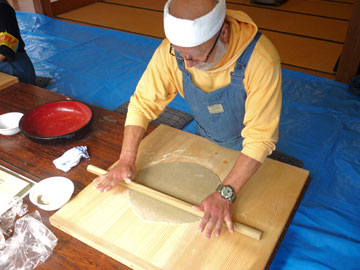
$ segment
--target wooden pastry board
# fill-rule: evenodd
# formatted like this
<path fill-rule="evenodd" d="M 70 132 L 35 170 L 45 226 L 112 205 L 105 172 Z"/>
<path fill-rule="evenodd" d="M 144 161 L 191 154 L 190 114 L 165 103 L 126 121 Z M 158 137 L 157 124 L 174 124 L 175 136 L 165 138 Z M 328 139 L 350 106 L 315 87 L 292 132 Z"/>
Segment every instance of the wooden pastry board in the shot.
<path fill-rule="evenodd" d="M 18 78 L 14 76 L 3 73 L 0 72 L 0 90 L 4 89 L 19 82 Z"/>
<path fill-rule="evenodd" d="M 266 265 L 276 245 L 290 215 L 306 182 L 309 172 L 305 170 L 276 161 L 267 159 L 259 170 L 240 192 L 233 209 L 233 218 L 241 222 L 263 231 L 263 236 L 261 240 L 255 240 L 237 233 L 230 234 L 226 229 L 219 238 L 214 237 L 210 240 L 197 231 L 198 223 L 174 225 L 145 222 L 133 214 L 125 188 L 118 187 L 106 193 L 98 193 L 92 183 L 61 209 L 50 218 L 51 224 L 76 238 L 134 269 L 149 270 L 155 269 L 172 270 L 183 270 L 194 269 L 198 270 L 263 269 Z M 189 133 L 165 126 L 159 126 L 142 141 L 138 154 L 137 165 L 138 170 L 146 166 L 160 162 L 186 161 L 194 162 L 207 167 L 223 179 L 231 169 L 240 152 L 223 148 L 205 139 Z"/>

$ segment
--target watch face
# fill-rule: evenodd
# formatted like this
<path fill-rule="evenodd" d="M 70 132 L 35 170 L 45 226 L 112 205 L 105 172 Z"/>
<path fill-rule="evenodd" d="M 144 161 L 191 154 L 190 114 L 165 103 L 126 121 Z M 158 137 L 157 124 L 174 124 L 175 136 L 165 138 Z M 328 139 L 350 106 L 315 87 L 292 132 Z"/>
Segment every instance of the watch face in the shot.
<path fill-rule="evenodd" d="M 233 196 L 233 191 L 231 187 L 227 186 L 224 186 L 221 192 L 221 195 L 225 198 L 231 198 L 232 194 Z"/>

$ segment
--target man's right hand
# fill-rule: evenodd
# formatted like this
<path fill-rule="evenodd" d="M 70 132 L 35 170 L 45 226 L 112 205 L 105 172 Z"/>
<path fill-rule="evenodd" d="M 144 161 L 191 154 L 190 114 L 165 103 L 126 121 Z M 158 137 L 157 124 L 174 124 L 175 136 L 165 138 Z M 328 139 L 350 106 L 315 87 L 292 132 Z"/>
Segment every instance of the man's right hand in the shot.
<path fill-rule="evenodd" d="M 97 190 L 101 192 L 107 192 L 122 181 L 129 182 L 135 178 L 136 170 L 135 165 L 133 161 L 124 159 L 120 159 L 115 167 L 112 169 L 107 173 L 94 179 L 94 182 L 99 182 L 96 186 Z"/>
<path fill-rule="evenodd" d="M 115 186 L 122 181 L 130 181 L 134 179 L 136 174 L 136 169 L 135 164 L 137 152 L 140 142 L 144 135 L 145 131 L 144 127 L 136 126 L 132 126 L 130 125 L 125 127 L 124 134 L 122 149 L 118 162 L 114 168 L 110 170 L 107 174 L 100 176 L 94 179 L 94 182 L 99 182 L 95 187 L 101 192 L 107 192 Z"/>

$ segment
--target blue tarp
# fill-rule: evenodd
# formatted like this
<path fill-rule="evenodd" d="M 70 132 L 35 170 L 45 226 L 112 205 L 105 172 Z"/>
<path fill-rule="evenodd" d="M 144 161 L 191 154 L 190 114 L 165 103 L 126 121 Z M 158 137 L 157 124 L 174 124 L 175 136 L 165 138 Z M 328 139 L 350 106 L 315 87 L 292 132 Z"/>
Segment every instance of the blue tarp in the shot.
<path fill-rule="evenodd" d="M 310 171 L 311 181 L 289 228 L 269 269 L 278 269 L 319 270 L 323 269 L 356 270 L 360 269 L 360 97 L 348 92 L 348 85 L 327 79 L 283 69 L 283 103 L 278 144 L 276 149 L 304 161 L 304 168 Z M 51 77 L 54 81 L 46 88 L 107 109 L 112 110 L 128 100 L 135 88 L 138 81 L 160 40 L 111 30 L 72 24 L 31 13 L 17 12 L 20 28 L 30 57 L 34 63 L 37 75 Z M 169 106 L 183 111 L 190 112 L 189 108 L 181 97 L 177 97 Z M 194 127 L 193 123 L 184 129 L 192 133 Z"/>

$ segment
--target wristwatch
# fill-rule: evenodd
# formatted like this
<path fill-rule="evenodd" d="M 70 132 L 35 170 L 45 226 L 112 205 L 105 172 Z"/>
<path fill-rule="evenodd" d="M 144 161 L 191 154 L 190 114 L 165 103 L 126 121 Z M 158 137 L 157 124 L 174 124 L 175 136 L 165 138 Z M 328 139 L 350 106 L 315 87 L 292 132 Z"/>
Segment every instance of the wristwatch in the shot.
<path fill-rule="evenodd" d="M 222 198 L 231 202 L 234 202 L 236 199 L 236 194 L 233 188 L 229 185 L 224 185 L 220 184 L 217 188 L 216 191 L 220 194 Z"/>

